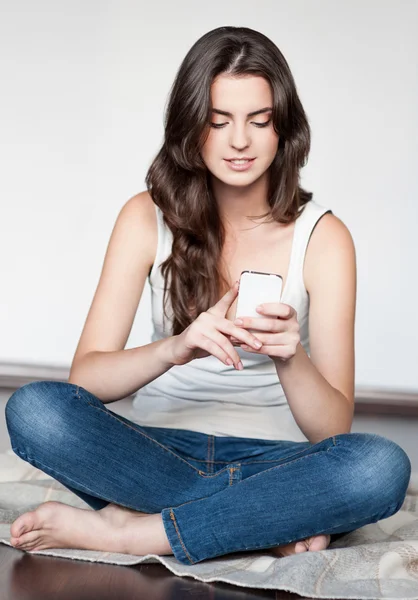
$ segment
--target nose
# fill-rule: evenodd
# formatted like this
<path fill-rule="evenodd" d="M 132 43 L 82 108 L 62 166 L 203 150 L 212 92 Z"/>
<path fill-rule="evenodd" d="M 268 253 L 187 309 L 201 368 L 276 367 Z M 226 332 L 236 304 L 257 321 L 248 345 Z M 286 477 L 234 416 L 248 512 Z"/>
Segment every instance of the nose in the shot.
<path fill-rule="evenodd" d="M 245 149 L 249 146 L 249 133 L 245 130 L 245 126 L 236 126 L 231 128 L 231 132 L 230 143 L 231 147 L 232 147 L 239 152 L 243 151 Z"/>

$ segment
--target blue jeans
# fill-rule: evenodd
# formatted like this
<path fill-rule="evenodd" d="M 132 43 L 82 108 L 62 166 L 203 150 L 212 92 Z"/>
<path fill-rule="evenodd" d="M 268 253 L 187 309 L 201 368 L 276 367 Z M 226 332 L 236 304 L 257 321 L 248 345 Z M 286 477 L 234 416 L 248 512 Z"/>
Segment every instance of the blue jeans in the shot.
<path fill-rule="evenodd" d="M 60 482 L 96 511 L 112 503 L 146 513 L 161 513 L 164 526 L 174 556 L 181 563 L 188 565 L 230 553 L 265 549 L 303 539 L 316 534 L 331 534 L 331 542 L 345 533 L 393 515 L 403 504 L 411 474 L 411 464 L 407 454 L 399 445 L 380 435 L 368 433 L 346 433 L 333 436 L 316 443 L 215 436 L 183 429 L 141 426 L 113 412 L 97 397 L 82 387 L 65 382 L 39 381 L 23 385 L 8 400 L 5 411 L 7 426 L 13 451 L 20 457 Z"/>

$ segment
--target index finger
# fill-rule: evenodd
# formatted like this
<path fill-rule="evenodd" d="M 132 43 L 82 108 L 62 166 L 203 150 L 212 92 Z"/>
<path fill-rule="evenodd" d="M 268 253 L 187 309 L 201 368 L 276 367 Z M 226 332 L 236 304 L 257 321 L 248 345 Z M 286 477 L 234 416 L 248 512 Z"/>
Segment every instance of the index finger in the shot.
<path fill-rule="evenodd" d="M 236 294 L 239 288 L 239 281 L 236 281 L 234 284 L 225 294 L 214 306 L 213 308 L 219 308 L 223 311 L 226 311 L 229 307 L 232 302 L 232 300 Z"/>

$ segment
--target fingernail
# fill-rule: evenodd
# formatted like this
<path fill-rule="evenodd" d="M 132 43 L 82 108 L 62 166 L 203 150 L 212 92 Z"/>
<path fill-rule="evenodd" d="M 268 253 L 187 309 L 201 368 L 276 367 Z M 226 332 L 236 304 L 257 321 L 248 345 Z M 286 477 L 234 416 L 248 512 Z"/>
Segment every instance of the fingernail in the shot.
<path fill-rule="evenodd" d="M 243 323 L 244 322 L 240 319 L 236 319 L 234 322 L 235 325 L 242 325 Z"/>
<path fill-rule="evenodd" d="M 243 370 L 243 365 L 241 361 L 240 360 L 237 364 L 238 368 L 238 370 Z"/>

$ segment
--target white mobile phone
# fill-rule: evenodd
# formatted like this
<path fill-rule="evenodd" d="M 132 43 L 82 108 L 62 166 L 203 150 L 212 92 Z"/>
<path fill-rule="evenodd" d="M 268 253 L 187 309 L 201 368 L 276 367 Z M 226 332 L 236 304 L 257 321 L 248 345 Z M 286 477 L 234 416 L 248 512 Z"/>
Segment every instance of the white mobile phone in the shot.
<path fill-rule="evenodd" d="M 257 305 L 265 303 L 280 302 L 282 289 L 283 279 L 279 274 L 246 270 L 241 272 L 236 312 L 235 318 L 244 317 L 263 317 L 263 314 L 256 311 Z M 256 334 L 256 329 L 247 329 L 252 333 Z"/>

